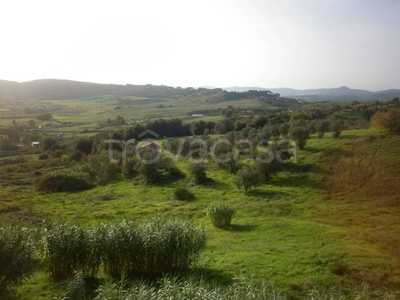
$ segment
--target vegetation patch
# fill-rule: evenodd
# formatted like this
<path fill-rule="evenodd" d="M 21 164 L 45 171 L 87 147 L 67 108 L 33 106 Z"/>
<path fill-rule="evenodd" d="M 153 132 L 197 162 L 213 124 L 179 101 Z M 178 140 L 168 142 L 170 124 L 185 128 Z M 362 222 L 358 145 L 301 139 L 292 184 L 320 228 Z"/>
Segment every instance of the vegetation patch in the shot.
<path fill-rule="evenodd" d="M 207 214 L 211 221 L 214 227 L 222 228 L 226 228 L 230 226 L 233 217 L 236 212 L 236 209 L 231 205 L 227 203 L 223 202 L 217 202 L 219 203 L 214 203 L 209 206 Z"/>
<path fill-rule="evenodd" d="M 0 228 L 0 297 L 10 289 L 20 284 L 31 275 L 34 265 L 34 258 L 33 254 L 35 249 L 35 242 L 29 238 L 32 232 L 26 228 L 23 229 L 10 226 Z"/>
<path fill-rule="evenodd" d="M 118 278 L 122 274 L 149 277 L 158 276 L 169 273 L 187 271 L 199 258 L 200 253 L 205 247 L 207 238 L 205 230 L 187 221 L 157 218 L 142 224 L 124 221 L 102 224 L 92 227 L 85 227 L 81 225 L 66 223 L 50 223 L 46 225 L 45 236 L 45 250 L 49 273 L 55 279 L 71 278 L 75 272 L 82 270 L 84 277 L 92 277 L 96 275 L 101 264 L 104 265 L 104 273 Z"/>
<path fill-rule="evenodd" d="M 193 200 L 195 199 L 195 195 L 189 190 L 186 188 L 181 188 L 183 187 L 179 188 L 178 188 L 174 191 L 175 199 L 179 200 L 183 200 L 188 201 Z"/>
<path fill-rule="evenodd" d="M 40 191 L 55 192 L 76 191 L 80 191 L 89 189 L 93 187 L 88 178 L 83 173 L 77 172 L 70 170 L 66 169 L 52 172 L 41 175 L 39 179 L 35 182 L 35 186 L 36 190 Z"/>

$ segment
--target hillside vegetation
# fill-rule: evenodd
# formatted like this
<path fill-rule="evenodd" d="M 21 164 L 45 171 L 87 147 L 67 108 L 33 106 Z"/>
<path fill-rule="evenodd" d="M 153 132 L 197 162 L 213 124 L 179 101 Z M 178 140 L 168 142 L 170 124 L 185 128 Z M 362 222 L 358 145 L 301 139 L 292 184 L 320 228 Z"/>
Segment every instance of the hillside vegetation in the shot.
<path fill-rule="evenodd" d="M 227 97 L 222 103 L 205 97 L 196 100 L 196 94 L 213 92 L 197 90 L 189 97 L 178 99 L 115 96 L 76 100 L 3 99 L 1 103 L 0 157 L 0 299 L 37 299 L 123 299 L 169 297 L 173 292 L 178 299 L 201 297 L 234 299 L 235 295 L 264 299 L 367 299 L 371 296 L 394 300 L 400 288 L 399 233 L 399 157 L 398 114 L 399 100 L 340 103 L 303 103 L 282 98 L 269 92 L 223 93 Z M 167 110 L 176 115 L 148 116 L 153 113 Z"/>

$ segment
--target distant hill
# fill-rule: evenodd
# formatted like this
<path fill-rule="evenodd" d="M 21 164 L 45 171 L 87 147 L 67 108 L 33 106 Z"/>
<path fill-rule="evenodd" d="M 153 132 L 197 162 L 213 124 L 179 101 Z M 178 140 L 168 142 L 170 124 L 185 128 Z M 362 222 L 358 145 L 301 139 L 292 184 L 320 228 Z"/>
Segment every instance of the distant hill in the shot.
<path fill-rule="evenodd" d="M 196 89 L 190 88 L 184 89 L 165 86 L 141 85 L 137 85 L 99 84 L 95 83 L 66 80 L 48 79 L 44 79 L 20 83 L 10 81 L 0 80 L 0 97 L 6 98 L 37 99 L 83 99 L 106 96 L 133 96 L 149 98 L 162 98 L 175 99 L 195 93 Z M 212 94 L 214 92 L 207 90 L 207 92 Z"/>
<path fill-rule="evenodd" d="M 274 93 L 279 93 L 280 96 L 287 97 L 309 101 L 342 101 L 365 100 L 389 100 L 395 97 L 400 97 L 400 89 L 393 89 L 374 92 L 365 90 L 353 89 L 344 86 L 337 88 L 310 89 L 302 90 L 287 88 L 274 88 L 246 87 L 233 87 L 223 88 L 224 90 L 241 92 L 251 90 L 268 90 Z"/>
<path fill-rule="evenodd" d="M 300 90 L 287 88 L 272 88 L 270 89 L 258 87 L 231 87 L 222 89 L 210 87 L 188 88 L 172 87 L 161 85 L 137 85 L 99 84 L 95 83 L 66 80 L 48 79 L 41 79 L 22 83 L 4 80 L 0 80 L 0 98 L 21 99 L 85 99 L 97 97 L 113 96 L 118 97 L 141 97 L 149 99 L 177 99 L 194 101 L 201 98 L 213 103 L 228 101 L 234 101 L 242 99 L 252 99 L 267 98 L 279 105 L 279 100 L 278 93 L 281 97 L 292 98 L 297 100 L 312 101 L 342 101 L 365 100 L 392 99 L 395 97 L 400 97 L 400 90 L 394 89 L 375 92 L 361 90 L 351 89 L 345 86 L 337 88 Z"/>
<path fill-rule="evenodd" d="M 100 84 L 67 80 L 45 79 L 19 83 L 11 81 L 0 80 L 0 99 L 47 99 L 51 100 L 72 99 L 85 99 L 105 97 L 139 97 L 147 99 L 163 99 L 195 101 L 199 99 L 207 100 L 210 103 L 216 103 L 226 101 L 233 101 L 245 99 L 261 99 L 266 101 L 270 99 L 275 102 L 281 100 L 274 93 L 267 91 L 258 91 L 230 92 L 217 88 L 212 89 L 200 88 L 188 88 L 172 87 L 161 85 L 134 85 Z"/>

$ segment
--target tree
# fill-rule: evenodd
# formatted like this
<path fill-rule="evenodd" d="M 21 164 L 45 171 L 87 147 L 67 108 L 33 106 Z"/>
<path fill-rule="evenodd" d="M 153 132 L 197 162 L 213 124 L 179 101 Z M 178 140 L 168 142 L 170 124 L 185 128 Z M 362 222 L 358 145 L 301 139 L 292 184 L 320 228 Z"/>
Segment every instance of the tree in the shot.
<path fill-rule="evenodd" d="M 317 132 L 316 127 L 316 123 L 318 123 L 315 120 L 311 121 L 308 125 L 308 130 L 309 130 L 311 134 L 313 134 Z"/>
<path fill-rule="evenodd" d="M 43 150 L 50 150 L 53 145 L 57 144 L 57 141 L 51 137 L 46 137 L 45 139 L 44 137 L 43 144 Z"/>
<path fill-rule="evenodd" d="M 49 112 L 45 113 L 44 113 L 37 115 L 37 119 L 43 121 L 48 121 L 52 120 L 52 116 L 51 113 L 47 113 Z"/>
<path fill-rule="evenodd" d="M 233 130 L 234 126 L 234 124 L 231 120 L 227 119 L 224 119 L 215 124 L 214 131 L 216 133 L 224 134 Z"/>
<path fill-rule="evenodd" d="M 267 124 L 268 124 L 268 118 L 265 116 L 259 116 L 255 119 L 254 123 L 254 127 L 258 128 L 262 128 L 263 127 Z"/>
<path fill-rule="evenodd" d="M 396 109 L 397 110 L 390 110 L 386 112 L 378 113 L 374 114 L 371 119 L 371 125 L 373 128 L 386 130 L 391 134 L 400 134 L 400 110 Z"/>
<path fill-rule="evenodd" d="M 206 173 L 205 174 L 206 169 L 205 165 L 202 163 L 192 163 L 189 168 L 189 171 L 192 176 L 193 176 L 195 184 L 201 184 L 206 183 L 208 179 Z"/>
<path fill-rule="evenodd" d="M 203 134 L 207 124 L 203 121 L 201 120 L 199 121 L 193 122 L 190 127 L 190 133 L 193 135 L 201 135 Z"/>
<path fill-rule="evenodd" d="M 300 127 L 296 127 L 291 130 L 290 135 L 291 139 L 295 141 L 297 144 L 300 150 L 304 149 L 307 139 L 309 139 L 309 136 L 310 134 L 308 129 Z"/>
<path fill-rule="evenodd" d="M 262 181 L 262 177 L 258 169 L 254 167 L 244 167 L 236 173 L 236 176 L 234 180 L 235 185 L 240 189 L 243 187 L 244 188 L 246 193 L 253 187 L 255 187 L 259 185 Z"/>
<path fill-rule="evenodd" d="M 93 143 L 93 139 L 85 137 L 78 139 L 75 145 L 74 150 L 76 151 L 80 151 L 81 153 L 90 154 L 92 149 Z"/>
<path fill-rule="evenodd" d="M 280 132 L 283 137 L 287 136 L 289 134 L 290 126 L 288 123 L 285 123 L 281 125 L 280 128 Z"/>
<path fill-rule="evenodd" d="M 337 121 L 332 122 L 330 126 L 330 130 L 332 131 L 332 137 L 334 138 L 338 138 L 340 135 L 343 128 L 342 123 L 340 121 L 336 120 Z"/>
<path fill-rule="evenodd" d="M 0 150 L 3 151 L 13 151 L 18 149 L 19 148 L 15 145 L 13 143 L 9 138 L 4 138 L 0 140 Z"/>
<path fill-rule="evenodd" d="M 35 123 L 36 125 L 35 120 L 31 119 L 30 119 L 28 122 L 28 126 L 31 127 L 35 127 Z"/>
<path fill-rule="evenodd" d="M 330 125 L 329 121 L 321 121 L 316 124 L 316 129 L 318 138 L 322 138 L 325 132 L 327 132 L 329 129 Z"/>

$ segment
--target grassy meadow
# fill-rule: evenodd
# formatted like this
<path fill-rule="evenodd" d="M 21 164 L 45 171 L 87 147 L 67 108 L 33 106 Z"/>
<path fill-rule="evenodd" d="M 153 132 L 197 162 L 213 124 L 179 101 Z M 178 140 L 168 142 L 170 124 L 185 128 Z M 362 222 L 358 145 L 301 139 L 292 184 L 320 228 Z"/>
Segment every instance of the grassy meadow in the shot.
<path fill-rule="evenodd" d="M 36 179 L 34 173 L 14 173 L 3 168 L 3 185 L 0 191 L 0 223 L 5 224 L 41 225 L 44 220 L 60 220 L 92 226 L 99 223 L 125 219 L 142 222 L 157 216 L 174 217 L 192 221 L 205 227 L 208 234 L 207 244 L 198 271 L 208 280 L 230 285 L 236 275 L 250 276 L 275 286 L 288 295 L 289 299 L 297 299 L 305 297 L 313 287 L 327 288 L 336 287 L 345 293 L 366 282 L 374 292 L 381 293 L 387 290 L 397 292 L 400 287 L 400 233 L 399 206 L 400 159 L 398 152 L 400 141 L 399 137 L 384 137 L 380 131 L 368 130 L 344 130 L 339 139 L 331 139 L 327 134 L 322 140 L 313 135 L 308 141 L 305 149 L 297 152 L 297 163 L 311 167 L 301 171 L 280 173 L 270 181 L 246 192 L 237 189 L 233 182 L 234 175 L 220 169 L 210 161 L 207 165 L 207 175 L 214 180 L 214 184 L 205 186 L 191 184 L 188 171 L 189 163 L 185 158 L 180 158 L 176 165 L 188 174 L 185 178 L 170 184 L 155 186 L 135 185 L 119 176 L 105 186 L 99 186 L 87 191 L 68 193 L 43 193 L 35 191 L 31 183 Z M 52 280 L 45 271 L 45 266 L 39 263 L 34 274 L 16 291 L 17 299 L 51 299 L 60 294 L 66 283 Z M 234 206 L 237 212 L 228 228 L 222 229 L 213 227 L 207 215 L 207 207 L 217 201 L 223 201 Z M 174 190 L 179 187 L 187 187 L 197 197 L 191 201 L 175 200 Z M 101 272 L 96 280 L 106 280 L 107 276 Z M 32 155 L 31 162 L 36 160 Z"/>

